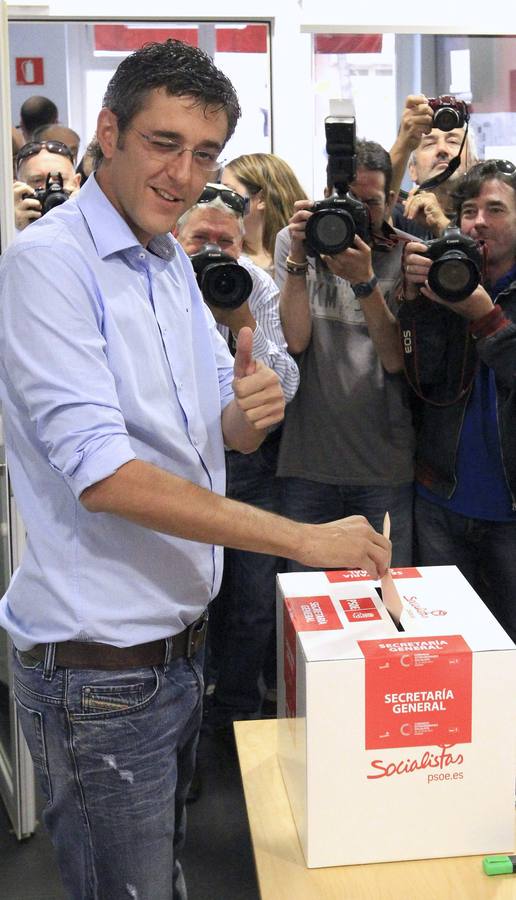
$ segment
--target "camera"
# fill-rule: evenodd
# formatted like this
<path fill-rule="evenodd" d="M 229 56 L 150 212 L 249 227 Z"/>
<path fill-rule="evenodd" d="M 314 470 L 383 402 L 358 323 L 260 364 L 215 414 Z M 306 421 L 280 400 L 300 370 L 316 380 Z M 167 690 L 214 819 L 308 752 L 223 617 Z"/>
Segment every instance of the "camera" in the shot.
<path fill-rule="evenodd" d="M 311 209 L 313 213 L 306 225 L 306 238 L 307 248 L 315 253 L 333 255 L 347 249 L 353 245 L 356 233 L 366 242 L 370 239 L 369 212 L 362 202 L 348 196 L 343 198 L 335 197 L 314 203 Z"/>
<path fill-rule="evenodd" d="M 60 172 L 54 174 L 48 173 L 45 184 L 45 188 L 35 189 L 33 197 L 38 200 L 41 206 L 41 214 L 42 216 L 55 207 L 65 202 L 70 196 L 70 191 L 63 189 L 63 178 Z"/>
<path fill-rule="evenodd" d="M 451 227 L 446 229 L 441 237 L 427 242 L 427 251 L 424 255 L 428 257 L 433 261 L 428 273 L 428 283 L 430 287 L 436 294 L 449 302 L 457 302 L 466 298 L 473 292 L 480 282 L 483 259 L 482 252 L 477 242 L 471 238 L 462 234 L 458 227 Z"/>
<path fill-rule="evenodd" d="M 428 99 L 428 103 L 433 111 L 433 116 L 432 127 L 445 132 L 448 132 L 456 128 L 462 128 L 469 120 L 469 114 L 467 106 L 465 102 L 449 95 L 442 95 L 436 98 L 432 98 Z"/>
<path fill-rule="evenodd" d="M 203 298 L 210 305 L 227 309 L 236 309 L 246 301 L 250 295 L 253 287 L 252 279 L 248 271 L 240 265 L 233 257 L 221 250 L 219 245 L 208 243 L 190 257 Z"/>
<path fill-rule="evenodd" d="M 351 247 L 357 234 L 367 243 L 370 239 L 370 215 L 367 207 L 349 194 L 349 185 L 356 175 L 356 149 L 355 118 L 351 116 L 330 116 L 325 119 L 326 149 L 328 156 L 328 186 L 334 191 L 329 199 L 315 202 L 311 208 L 312 214 L 306 224 L 305 236 L 308 253 L 334 255 Z"/>

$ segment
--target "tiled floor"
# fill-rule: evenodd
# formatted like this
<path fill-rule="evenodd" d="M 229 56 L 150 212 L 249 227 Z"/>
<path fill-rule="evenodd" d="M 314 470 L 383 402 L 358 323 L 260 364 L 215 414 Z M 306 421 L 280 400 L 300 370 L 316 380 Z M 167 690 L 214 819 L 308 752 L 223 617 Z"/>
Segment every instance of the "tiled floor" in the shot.
<path fill-rule="evenodd" d="M 245 807 L 236 755 L 227 746 L 207 735 L 202 738 L 199 750 L 199 767 L 202 783 L 201 797 L 188 807 L 187 842 L 182 857 L 190 900 L 259 900 Z M 39 825 L 34 836 L 20 844 L 10 832 L 5 810 L 0 802 L 0 897 L 4 900 L 66 900 L 59 878 L 51 844 L 44 829 Z"/>

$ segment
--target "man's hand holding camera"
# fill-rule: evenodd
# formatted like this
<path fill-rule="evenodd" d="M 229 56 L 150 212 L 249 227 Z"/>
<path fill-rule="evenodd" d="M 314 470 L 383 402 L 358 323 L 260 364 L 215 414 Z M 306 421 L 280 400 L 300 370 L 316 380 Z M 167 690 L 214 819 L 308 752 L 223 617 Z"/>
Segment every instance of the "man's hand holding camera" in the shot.
<path fill-rule="evenodd" d="M 416 241 L 406 244 L 404 262 L 405 288 L 405 300 L 413 300 L 420 294 L 432 301 L 441 304 L 461 316 L 471 321 L 479 319 L 491 311 L 494 305 L 488 293 L 480 284 L 464 299 L 451 301 L 439 295 L 429 287 L 428 278 L 433 261 L 426 253 L 427 245 Z"/>
<path fill-rule="evenodd" d="M 314 201 L 306 200 L 300 200 L 295 202 L 294 207 L 295 211 L 289 221 L 289 230 L 291 243 L 289 256 L 294 261 L 298 263 L 302 263 L 306 261 L 307 254 L 305 241 L 306 233 L 306 224 L 312 214 L 311 209 Z"/>
<path fill-rule="evenodd" d="M 406 98 L 405 105 L 401 119 L 398 137 L 396 143 L 411 151 L 416 149 L 419 145 L 422 136 L 429 133 L 433 126 L 433 111 L 426 97 L 421 94 L 416 95 L 410 95 Z"/>
<path fill-rule="evenodd" d="M 331 273 L 347 280 L 352 284 L 363 283 L 370 281 L 374 275 L 371 258 L 371 248 L 357 235 L 354 236 L 354 245 L 339 253 L 333 256 L 320 254 Z"/>
<path fill-rule="evenodd" d="M 15 222 L 16 229 L 20 231 L 41 217 L 41 204 L 35 197 L 33 189 L 25 183 L 20 181 L 14 181 L 14 198 Z"/>
<path fill-rule="evenodd" d="M 13 185 L 15 217 L 15 227 L 19 232 L 30 224 L 40 218 L 53 207 L 60 204 L 78 192 L 80 185 L 72 186 L 65 189 L 63 185 L 63 177 L 60 172 L 48 174 L 44 188 L 35 188 L 22 181 L 15 181 Z"/>
<path fill-rule="evenodd" d="M 448 227 L 450 221 L 444 212 L 435 194 L 429 191 L 422 191 L 417 193 L 418 188 L 416 187 L 409 191 L 407 199 L 404 203 L 404 215 L 411 220 L 415 220 L 423 226 L 428 228 L 435 236 L 439 235 L 444 229 Z"/>

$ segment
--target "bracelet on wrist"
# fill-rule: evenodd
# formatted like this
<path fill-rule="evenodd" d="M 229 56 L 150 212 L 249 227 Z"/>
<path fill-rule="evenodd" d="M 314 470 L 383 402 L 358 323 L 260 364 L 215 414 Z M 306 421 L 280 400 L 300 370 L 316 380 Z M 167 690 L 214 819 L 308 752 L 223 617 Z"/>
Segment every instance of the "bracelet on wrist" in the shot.
<path fill-rule="evenodd" d="M 286 261 L 286 270 L 289 274 L 296 275 L 303 275 L 307 273 L 308 267 L 308 263 L 307 261 L 300 263 L 292 260 L 290 256 L 287 256 Z"/>

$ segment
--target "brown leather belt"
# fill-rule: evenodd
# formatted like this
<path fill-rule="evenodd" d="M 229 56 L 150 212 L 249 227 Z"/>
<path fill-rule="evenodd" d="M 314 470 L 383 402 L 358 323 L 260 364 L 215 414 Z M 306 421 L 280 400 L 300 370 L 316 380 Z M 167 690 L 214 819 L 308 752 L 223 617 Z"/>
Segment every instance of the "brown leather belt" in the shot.
<path fill-rule="evenodd" d="M 197 652 L 204 642 L 207 625 L 207 614 L 203 613 L 199 618 L 181 632 L 168 639 L 162 639 L 142 644 L 126 647 L 119 647 L 105 643 L 70 641 L 55 643 L 55 653 L 54 664 L 59 667 L 114 670 L 159 665 L 183 656 L 189 658 Z M 41 661 L 45 660 L 48 644 L 37 644 L 28 651 L 19 652 L 19 656 Z M 171 640 L 172 646 L 170 651 L 167 655 L 168 645 Z"/>

